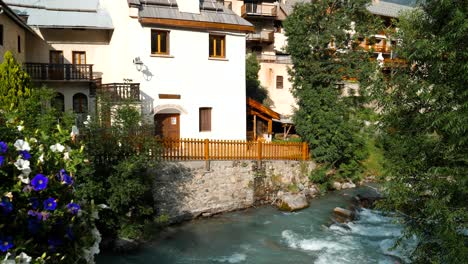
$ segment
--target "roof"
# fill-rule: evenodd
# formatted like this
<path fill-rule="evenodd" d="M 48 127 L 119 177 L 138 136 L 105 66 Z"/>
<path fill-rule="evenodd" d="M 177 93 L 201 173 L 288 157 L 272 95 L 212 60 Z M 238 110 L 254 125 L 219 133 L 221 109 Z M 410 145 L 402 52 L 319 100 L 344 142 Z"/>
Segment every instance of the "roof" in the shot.
<path fill-rule="evenodd" d="M 281 118 L 279 113 L 276 112 L 258 102 L 250 98 L 247 98 L 247 105 L 249 109 L 253 110 L 253 112 L 257 112 L 257 113 L 269 118 L 278 120 Z"/>
<path fill-rule="evenodd" d="M 369 5 L 367 9 L 373 14 L 388 17 L 397 18 L 400 12 L 412 9 L 415 3 L 415 0 L 388 0 L 384 1 L 380 0 L 381 1 L 374 1 Z M 293 10 L 295 5 L 301 3 L 307 3 L 312 0 L 287 0 L 285 4 L 281 4 L 281 6 L 289 16 Z"/>
<path fill-rule="evenodd" d="M 106 29 L 113 29 L 112 19 L 106 10 L 100 7 L 99 0 L 82 0 L 76 1 L 54 0 L 4 0 L 17 14 L 28 15 L 28 25 L 43 28 L 83 28 Z"/>
<path fill-rule="evenodd" d="M 17 15 L 5 2 L 0 0 L 0 4 L 1 8 L 5 14 L 11 18 L 14 22 L 24 29 L 29 31 L 35 35 L 37 34 L 26 24 L 26 22 Z"/>
<path fill-rule="evenodd" d="M 139 6 L 139 17 L 141 22 L 148 21 L 160 21 L 164 20 L 168 21 L 187 21 L 203 23 L 206 25 L 211 25 L 218 24 L 229 25 L 232 27 L 225 27 L 226 29 L 233 28 L 232 26 L 238 26 L 241 28 L 248 28 L 248 31 L 253 30 L 253 25 L 249 22 L 236 14 L 231 10 L 215 0 L 199 0 L 200 12 L 198 13 L 189 13 L 180 11 L 176 0 L 127 0 L 130 6 Z M 174 22 L 173 25 L 183 25 L 177 22 Z"/>

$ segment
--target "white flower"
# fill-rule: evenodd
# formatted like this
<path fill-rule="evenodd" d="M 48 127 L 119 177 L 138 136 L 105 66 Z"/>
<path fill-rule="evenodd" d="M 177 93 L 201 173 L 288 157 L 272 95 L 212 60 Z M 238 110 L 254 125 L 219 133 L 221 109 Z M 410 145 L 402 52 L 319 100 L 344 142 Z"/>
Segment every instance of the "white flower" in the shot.
<path fill-rule="evenodd" d="M 30 171 L 30 162 L 28 160 L 18 159 L 14 164 L 17 168 L 17 169 L 22 171 L 27 170 L 29 169 Z"/>
<path fill-rule="evenodd" d="M 29 143 L 23 140 L 19 139 L 20 140 L 16 140 L 15 144 L 14 142 L 14 147 L 15 147 L 17 151 L 30 151 L 30 148 Z"/>
<path fill-rule="evenodd" d="M 30 180 L 28 176 L 23 174 L 19 175 L 18 177 L 21 181 L 22 182 L 25 184 L 29 184 L 30 182 Z"/>
<path fill-rule="evenodd" d="M 15 260 L 9 259 L 9 258 L 11 255 L 8 251 L 3 261 L 1 261 L 1 264 L 16 264 Z"/>
<path fill-rule="evenodd" d="M 16 259 L 18 260 L 18 264 L 27 264 L 31 262 L 32 260 L 32 258 L 25 253 L 23 251 Z"/>
<path fill-rule="evenodd" d="M 69 160 L 70 159 L 69 154 L 69 152 L 65 152 L 64 155 L 63 159 L 65 160 Z"/>
<path fill-rule="evenodd" d="M 44 162 L 44 154 L 41 154 L 38 159 L 39 162 L 42 163 Z"/>
<path fill-rule="evenodd" d="M 13 196 L 12 192 L 8 192 L 3 195 L 8 198 L 9 198 L 10 202 L 11 201 L 13 200 Z"/>
<path fill-rule="evenodd" d="M 73 138 L 77 136 L 78 134 L 79 136 L 79 130 L 76 126 L 72 126 L 72 130 L 70 134 L 71 137 Z"/>
<path fill-rule="evenodd" d="M 96 255 L 100 253 L 99 245 L 102 239 L 100 234 L 98 230 L 95 228 L 94 227 L 91 231 L 91 233 L 93 236 L 94 240 L 95 240 L 93 245 L 88 249 L 83 249 L 83 256 L 87 263 L 94 263 L 94 255 Z"/>
<path fill-rule="evenodd" d="M 50 146 L 51 151 L 54 152 L 63 152 L 65 148 L 64 146 L 59 143 L 55 143 L 57 144 Z"/>
<path fill-rule="evenodd" d="M 22 131 L 24 128 L 24 126 L 20 125 L 18 126 L 17 127 L 18 131 Z"/>

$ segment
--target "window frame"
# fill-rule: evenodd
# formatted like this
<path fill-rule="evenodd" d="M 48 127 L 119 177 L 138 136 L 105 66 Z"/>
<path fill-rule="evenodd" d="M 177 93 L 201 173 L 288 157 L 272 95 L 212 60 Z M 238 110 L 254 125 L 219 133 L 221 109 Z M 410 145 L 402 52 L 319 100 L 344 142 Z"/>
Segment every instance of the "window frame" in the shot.
<path fill-rule="evenodd" d="M 17 47 L 18 53 L 19 53 L 23 52 L 21 50 L 21 37 L 19 34 L 17 37 Z"/>
<path fill-rule="evenodd" d="M 151 55 L 170 55 L 170 31 L 168 30 L 155 29 L 151 29 L 150 38 L 150 51 Z M 160 37 L 162 32 L 166 33 L 166 50 L 165 52 L 161 52 L 161 42 Z M 158 39 L 156 45 L 156 52 L 153 52 L 153 34 L 156 33 L 158 34 L 156 35 Z"/>
<path fill-rule="evenodd" d="M 284 76 L 280 75 L 276 75 L 276 89 L 283 89 L 284 87 Z M 280 84 L 282 85 L 279 85 Z"/>
<path fill-rule="evenodd" d="M 86 52 L 87 51 L 72 51 L 72 64 L 77 65 L 82 65 L 87 63 Z M 76 63 L 75 58 L 76 55 L 80 55 L 83 54 L 84 56 L 84 63 L 80 63 Z M 80 61 L 81 62 L 81 58 Z"/>
<path fill-rule="evenodd" d="M 200 107 L 199 110 L 199 132 L 211 132 L 212 130 L 212 107 Z M 204 113 L 209 115 L 209 123 L 205 124 L 204 121 L 203 117 L 202 119 L 203 114 L 206 110 L 206 113 Z M 205 122 L 207 122 L 206 120 Z"/>
<path fill-rule="evenodd" d="M 74 94 L 72 98 L 73 108 L 73 112 L 79 114 L 83 114 L 88 113 L 89 109 L 89 107 L 88 103 L 89 99 L 87 95 L 83 93 L 79 92 L 79 93 Z M 75 100 L 79 101 L 78 102 L 78 109 L 75 108 Z"/>
<path fill-rule="evenodd" d="M 225 59 L 226 57 L 226 35 L 218 34 L 214 34 L 210 33 L 209 36 L 209 58 L 218 59 Z M 220 40 L 221 46 L 221 53 L 219 56 L 217 53 L 217 48 L 216 46 L 218 38 Z M 213 50 L 213 54 L 212 55 L 211 50 Z M 213 47 L 213 49 L 210 48 Z"/>
<path fill-rule="evenodd" d="M 4 25 L 2 24 L 0 24 L 0 46 L 2 46 L 3 48 L 4 44 Z"/>

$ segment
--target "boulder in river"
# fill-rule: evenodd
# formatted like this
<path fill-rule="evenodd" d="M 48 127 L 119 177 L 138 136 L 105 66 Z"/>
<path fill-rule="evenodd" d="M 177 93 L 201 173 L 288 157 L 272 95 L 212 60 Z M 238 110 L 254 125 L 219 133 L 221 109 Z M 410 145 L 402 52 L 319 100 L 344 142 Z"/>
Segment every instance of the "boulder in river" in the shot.
<path fill-rule="evenodd" d="M 290 212 L 295 211 L 306 208 L 310 205 L 309 204 L 305 194 L 301 193 L 295 194 L 289 193 L 285 193 L 280 196 L 278 196 L 278 200 L 277 205 L 280 210 L 284 211 L 288 211 Z"/>
<path fill-rule="evenodd" d="M 349 189 L 354 188 L 357 186 L 352 182 L 346 182 L 342 184 L 341 187 L 343 189 Z"/>
<path fill-rule="evenodd" d="M 350 210 L 339 207 L 336 207 L 334 210 L 335 218 L 338 222 L 343 223 L 345 223 L 351 221 L 355 219 L 355 212 L 354 212 Z"/>
<path fill-rule="evenodd" d="M 332 185 L 333 189 L 337 190 L 341 190 L 342 188 L 342 184 L 339 182 L 333 182 Z"/>

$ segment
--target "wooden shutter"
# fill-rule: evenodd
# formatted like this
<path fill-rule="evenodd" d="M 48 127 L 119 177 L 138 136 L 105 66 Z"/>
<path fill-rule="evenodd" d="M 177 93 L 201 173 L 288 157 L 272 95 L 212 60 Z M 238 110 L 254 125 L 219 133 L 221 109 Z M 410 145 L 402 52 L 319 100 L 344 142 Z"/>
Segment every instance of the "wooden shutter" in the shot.
<path fill-rule="evenodd" d="M 211 131 L 211 112 L 212 108 L 204 107 L 199 109 L 199 131 Z"/>
<path fill-rule="evenodd" d="M 278 76 L 280 75 L 276 76 L 276 88 L 279 89 L 283 89 L 283 76 Z"/>

